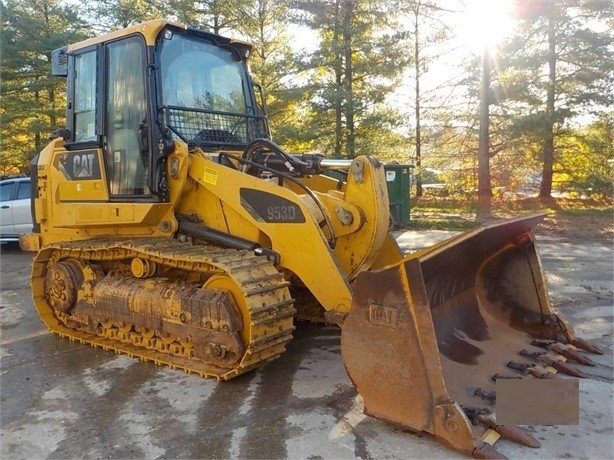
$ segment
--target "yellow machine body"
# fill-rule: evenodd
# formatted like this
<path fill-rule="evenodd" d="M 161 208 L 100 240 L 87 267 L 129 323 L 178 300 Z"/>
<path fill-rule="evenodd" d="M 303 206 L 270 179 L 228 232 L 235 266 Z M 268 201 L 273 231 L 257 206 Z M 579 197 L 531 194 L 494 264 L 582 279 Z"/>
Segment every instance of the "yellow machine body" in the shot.
<path fill-rule="evenodd" d="M 320 156 L 290 156 L 269 140 L 268 127 L 247 72 L 249 45 L 158 20 L 70 46 L 59 52 L 59 73 L 69 77 L 68 129 L 58 134 L 33 162 L 35 233 L 21 237 L 22 248 L 39 251 L 31 271 L 34 303 L 45 325 L 60 336 L 209 377 L 228 380 L 280 356 L 291 337 L 295 317 L 339 324 L 342 329 L 342 355 L 349 375 L 364 400 L 366 413 L 408 429 L 432 433 L 443 442 L 468 453 L 482 453 L 481 429 L 471 424 L 464 407 L 485 408 L 472 394 L 476 387 L 489 387 L 489 379 L 534 338 L 579 344 L 568 325 L 552 311 L 531 230 L 543 215 L 492 223 L 415 254 L 403 255 L 389 230 L 389 206 L 383 165 L 377 159 L 361 156 L 347 162 L 328 161 Z M 138 53 L 131 76 L 122 75 L 128 62 L 122 52 Z M 124 58 L 118 70 L 93 65 L 108 60 Z M 142 84 L 143 101 L 132 98 L 130 91 Z M 329 169 L 343 172 L 343 181 L 324 175 Z M 90 62 L 93 81 L 82 81 Z"/>

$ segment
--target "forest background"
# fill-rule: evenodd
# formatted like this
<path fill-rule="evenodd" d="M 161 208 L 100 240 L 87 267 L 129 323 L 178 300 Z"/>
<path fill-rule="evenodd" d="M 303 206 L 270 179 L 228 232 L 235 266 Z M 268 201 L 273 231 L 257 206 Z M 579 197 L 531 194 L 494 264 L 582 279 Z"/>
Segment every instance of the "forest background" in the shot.
<path fill-rule="evenodd" d="M 71 0 L 1 0 L 0 61 L 0 172 L 3 176 L 27 172 L 30 159 L 48 142 L 50 132 L 65 125 L 65 80 L 51 76 L 51 51 L 80 40 L 151 19 L 165 18 L 209 31 L 248 40 L 256 47 L 251 59 L 251 72 L 264 89 L 274 141 L 291 153 L 320 152 L 332 157 L 351 158 L 360 154 L 375 155 L 384 161 L 413 165 L 412 192 L 415 196 L 436 193 L 472 199 L 477 194 L 480 102 L 488 108 L 490 191 L 495 198 L 532 195 L 547 198 L 560 194 L 610 200 L 613 192 L 614 130 L 614 0 L 206 0 L 100 0 L 82 3 Z"/>

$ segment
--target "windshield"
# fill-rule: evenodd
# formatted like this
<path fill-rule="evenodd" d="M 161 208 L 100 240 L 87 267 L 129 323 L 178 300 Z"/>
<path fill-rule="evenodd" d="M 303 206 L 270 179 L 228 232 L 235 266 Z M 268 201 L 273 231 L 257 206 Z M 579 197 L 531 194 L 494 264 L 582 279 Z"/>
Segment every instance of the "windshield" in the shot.
<path fill-rule="evenodd" d="M 163 105 L 170 105 L 238 113 L 244 114 L 246 110 L 246 105 L 244 89 L 247 85 L 245 81 L 246 74 L 241 60 L 233 55 L 230 50 L 220 48 L 212 44 L 187 39 L 174 34 L 172 39 L 165 42 L 161 52 L 163 83 Z"/>
<path fill-rule="evenodd" d="M 246 143 L 257 137 L 266 137 L 266 121 L 263 116 L 258 116 L 254 107 L 251 84 L 248 79 L 247 70 L 240 57 L 229 48 L 217 46 L 211 42 L 197 40 L 172 33 L 171 38 L 165 38 L 160 51 L 162 94 L 162 104 L 165 109 L 167 126 L 180 138 L 192 145 Z"/>

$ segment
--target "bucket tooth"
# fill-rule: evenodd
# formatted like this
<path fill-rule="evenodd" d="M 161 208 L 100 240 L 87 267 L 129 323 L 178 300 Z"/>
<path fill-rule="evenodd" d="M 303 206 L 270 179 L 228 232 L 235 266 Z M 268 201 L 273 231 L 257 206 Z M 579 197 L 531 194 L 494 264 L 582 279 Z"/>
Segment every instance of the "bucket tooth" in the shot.
<path fill-rule="evenodd" d="M 574 367 L 544 352 L 532 352 L 525 350 L 521 350 L 520 355 L 531 358 L 544 363 L 552 367 L 558 371 L 566 374 L 572 376 L 580 378 L 586 378 L 586 374 Z"/>
<path fill-rule="evenodd" d="M 486 409 L 472 408 L 462 406 L 464 411 L 474 425 L 480 424 L 498 433 L 502 438 L 530 447 L 537 448 L 541 447 L 540 442 L 524 429 L 514 426 L 498 425 L 492 413 Z"/>
<path fill-rule="evenodd" d="M 548 379 L 557 378 L 554 374 L 550 372 L 541 366 L 539 366 L 511 361 L 510 361 L 505 365 L 508 367 L 524 374 L 528 374 L 541 379 Z"/>
<path fill-rule="evenodd" d="M 512 441 L 519 444 L 534 448 L 538 448 L 541 447 L 541 443 L 529 433 L 525 430 L 517 426 L 513 426 L 497 425 L 495 421 L 491 419 L 491 421 L 495 426 L 491 428 L 501 435 L 502 438 Z"/>
<path fill-rule="evenodd" d="M 479 416 L 488 416 L 492 414 L 490 410 L 482 408 L 473 407 L 461 406 L 464 412 L 467 416 L 473 425 L 483 424 L 479 418 Z"/>
<path fill-rule="evenodd" d="M 532 346 L 534 346 L 542 348 L 549 348 L 552 344 L 556 342 L 557 341 L 545 339 L 535 339 L 530 342 Z"/>
<path fill-rule="evenodd" d="M 602 355 L 604 353 L 599 348 L 589 343 L 583 339 L 575 337 L 575 338 L 571 339 L 569 343 L 574 346 L 590 352 L 596 354 Z"/>
<path fill-rule="evenodd" d="M 541 447 L 541 443 L 525 430 L 516 426 L 509 426 L 497 424 L 497 423 L 493 416 L 483 412 L 484 411 L 474 411 L 470 409 L 465 409 L 465 411 L 471 420 L 481 424 L 488 428 L 493 430 L 499 434 L 503 438 L 528 447 L 537 448 Z"/>
<path fill-rule="evenodd" d="M 485 443 L 484 442 L 481 446 L 477 447 L 473 450 L 473 457 L 477 459 L 507 459 L 507 457 L 495 449 L 492 445 Z"/>
<path fill-rule="evenodd" d="M 553 350 L 569 359 L 570 359 L 581 364 L 592 366 L 597 365 L 591 359 L 581 354 L 575 350 L 573 350 L 566 346 L 558 343 L 553 346 Z"/>
<path fill-rule="evenodd" d="M 569 346 L 556 341 L 532 340 L 531 345 L 547 349 L 562 355 L 569 359 L 579 363 L 591 366 L 595 366 L 595 363 L 590 359 Z"/>
<path fill-rule="evenodd" d="M 559 371 L 568 375 L 580 378 L 587 378 L 586 374 L 580 370 L 561 361 L 553 360 L 550 365 Z"/>
<path fill-rule="evenodd" d="M 461 407 L 472 423 L 475 425 L 479 422 L 476 415 L 491 415 L 492 411 L 485 408 L 471 407 L 463 405 Z"/>
<path fill-rule="evenodd" d="M 492 404 L 496 404 L 496 394 L 494 391 L 486 390 L 482 388 L 477 388 L 474 392 L 474 396 L 476 396 Z"/>
<path fill-rule="evenodd" d="M 524 377 L 516 376 L 510 376 L 497 373 L 498 374 L 494 374 L 491 378 L 492 381 L 495 382 L 500 379 L 520 379 Z"/>

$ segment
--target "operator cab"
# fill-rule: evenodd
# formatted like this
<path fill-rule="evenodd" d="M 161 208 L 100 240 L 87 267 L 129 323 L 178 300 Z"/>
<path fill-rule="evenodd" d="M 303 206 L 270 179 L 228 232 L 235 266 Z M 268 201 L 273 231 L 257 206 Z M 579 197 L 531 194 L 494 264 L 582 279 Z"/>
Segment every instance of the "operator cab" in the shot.
<path fill-rule="evenodd" d="M 241 52 L 247 53 L 250 48 L 224 45 L 210 41 L 197 40 L 190 36 L 175 34 L 167 30 L 158 48 L 160 60 L 161 100 L 166 126 L 172 131 L 174 136 L 191 145 L 196 145 L 206 149 L 235 146 L 242 150 L 252 139 L 269 137 L 266 119 L 258 109 L 250 81 Z"/>
<path fill-rule="evenodd" d="M 168 201 L 165 171 L 165 158 L 172 149 L 174 141 L 182 141 L 192 148 L 199 147 L 205 151 L 229 150 L 241 151 L 255 138 L 270 138 L 261 92 L 259 101 L 246 64 L 252 46 L 216 35 L 159 21 L 134 27 L 123 33 L 114 33 L 54 51 L 53 56 L 53 75 L 67 76 L 67 129 L 57 132 L 64 138 L 67 154 L 60 167 L 68 180 L 106 180 L 111 201 Z M 151 31 L 157 26 L 159 30 L 154 36 Z"/>

